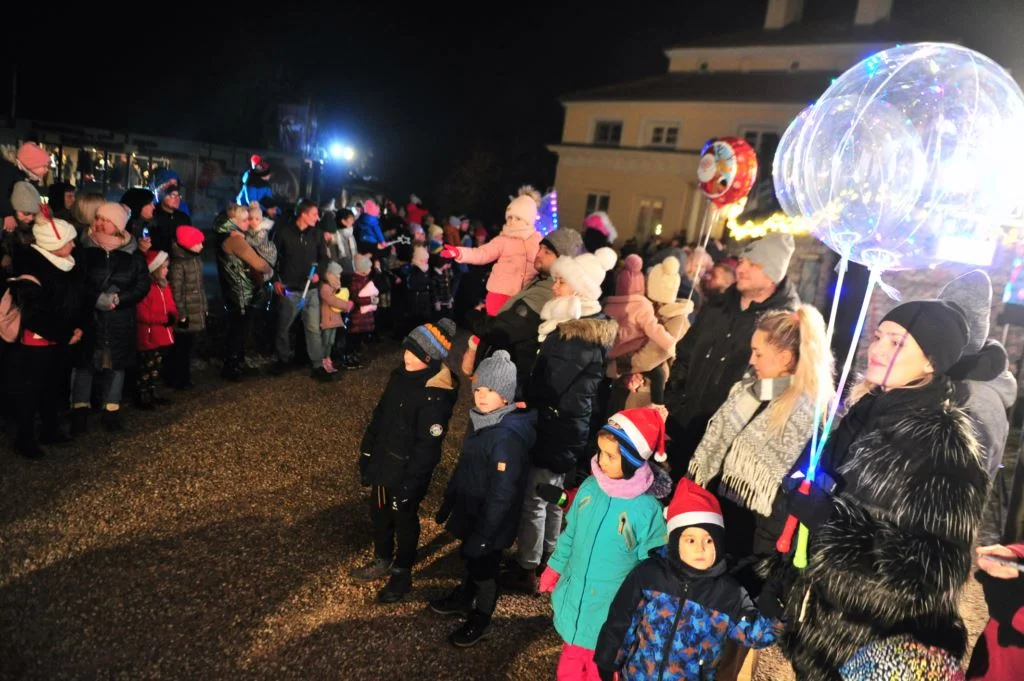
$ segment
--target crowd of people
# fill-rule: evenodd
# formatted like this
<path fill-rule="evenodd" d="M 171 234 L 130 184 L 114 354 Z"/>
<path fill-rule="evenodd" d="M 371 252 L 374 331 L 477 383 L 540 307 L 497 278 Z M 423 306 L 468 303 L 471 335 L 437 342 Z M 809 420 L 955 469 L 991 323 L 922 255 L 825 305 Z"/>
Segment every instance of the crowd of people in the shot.
<path fill-rule="evenodd" d="M 412 594 L 422 514 L 463 380 L 473 391 L 468 431 L 434 520 L 458 539 L 465 568 L 451 592 L 428 601 L 431 611 L 463 619 L 449 634 L 453 646 L 469 647 L 485 639 L 502 592 L 550 593 L 555 628 L 564 643 L 556 672 L 557 679 L 742 679 L 757 658 L 747 651 L 778 644 L 801 679 L 962 678 L 967 633 L 957 607 L 972 564 L 972 546 L 987 522 L 990 481 L 1000 463 L 1008 429 L 1006 410 L 1017 392 L 1003 348 L 988 337 L 991 282 L 980 270 L 951 281 L 936 299 L 903 302 L 872 329 L 866 372 L 844 398 L 843 416 L 826 440 L 814 484 L 806 485 L 811 434 L 835 392 L 834 363 L 821 313 L 800 301 L 787 276 L 795 242 L 778 233 L 746 244 L 627 243 L 616 253 L 614 225 L 603 212 L 543 236 L 536 228 L 540 196 L 527 186 L 512 197 L 497 235 L 456 214 L 440 226 L 415 195 L 401 208 L 380 196 L 343 209 L 302 200 L 291 210 L 274 201 L 268 164 L 254 156 L 238 197 L 205 233 L 180 208 L 181 186 L 131 189 L 118 203 L 53 184 L 43 202 L 37 186 L 49 169 L 49 154 L 28 142 L 1 172 L 5 293 L 0 305 L 3 393 L 14 419 L 16 452 L 33 459 L 64 438 L 58 414 L 69 407 L 72 436 L 86 431 L 94 405 L 105 428 L 117 431 L 127 375 L 139 408 L 159 408 L 163 386 L 190 388 L 193 341 L 211 319 L 200 253 L 213 247 L 224 309 L 223 378 L 239 381 L 254 370 L 246 349 L 271 349 L 275 374 L 291 366 L 296 320 L 313 379 L 332 382 L 340 369 L 358 370 L 363 342 L 385 330 L 401 340 L 402 354 L 380 397 L 355 458 L 368 495 L 373 558 L 350 572 L 353 580 L 382 580 L 377 601 L 394 604 Z M 1021 579 L 1009 562 L 1024 551 L 996 545 L 977 549 L 987 591 L 1001 599 L 965 678 L 1005 679 L 1022 664 Z M 806 569 L 776 547 L 791 516 L 809 531 Z M 450 362 L 459 324 L 471 333 L 458 368 Z"/>

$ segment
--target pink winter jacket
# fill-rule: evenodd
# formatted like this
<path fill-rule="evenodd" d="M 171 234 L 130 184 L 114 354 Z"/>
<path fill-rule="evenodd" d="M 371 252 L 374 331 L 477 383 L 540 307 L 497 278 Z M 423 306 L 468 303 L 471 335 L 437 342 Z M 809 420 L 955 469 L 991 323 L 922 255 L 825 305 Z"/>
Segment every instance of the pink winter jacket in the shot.
<path fill-rule="evenodd" d="M 477 248 L 461 248 L 457 262 L 478 265 L 488 264 L 497 261 L 492 270 L 486 286 L 488 292 L 511 296 L 516 294 L 538 275 L 533 265 L 543 237 L 533 228 L 510 234 L 507 229 L 494 239 Z"/>
<path fill-rule="evenodd" d="M 649 339 L 664 350 L 668 351 L 674 347 L 676 340 L 657 319 L 652 302 L 641 293 L 621 296 L 612 296 L 607 299 L 603 312 L 619 323 L 619 328 L 616 343 L 608 355 L 609 360 L 628 355 L 640 349 Z"/>

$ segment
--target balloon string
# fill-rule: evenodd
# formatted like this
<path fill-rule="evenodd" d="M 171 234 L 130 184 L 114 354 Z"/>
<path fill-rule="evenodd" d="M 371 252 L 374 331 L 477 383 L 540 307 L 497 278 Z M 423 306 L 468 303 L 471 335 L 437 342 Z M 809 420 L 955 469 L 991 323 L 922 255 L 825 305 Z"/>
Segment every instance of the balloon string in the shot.
<path fill-rule="evenodd" d="M 836 285 L 826 332 L 825 349 L 832 348 L 831 347 L 840 299 L 848 269 L 849 261 L 848 254 L 844 253 L 838 265 L 838 271 Z M 817 450 L 821 418 L 827 406 L 822 403 L 823 392 L 819 390 L 816 398 L 812 434 L 811 453 Z"/>
<path fill-rule="evenodd" d="M 706 246 L 710 238 L 711 230 L 717 218 L 718 208 L 715 204 L 709 201 L 705 212 L 701 230 L 698 236 L 698 246 L 706 253 Z M 701 279 L 703 267 L 706 257 L 701 257 L 698 261 L 698 266 L 693 279 L 687 301 L 691 301 L 694 293 Z"/>
<path fill-rule="evenodd" d="M 813 482 L 820 457 L 826 443 L 842 398 L 843 391 L 849 376 L 858 344 L 861 336 L 874 289 L 880 278 L 880 272 L 872 268 L 869 273 L 869 277 L 858 319 L 837 388 L 836 392 L 829 410 L 829 415 L 817 447 L 812 450 L 806 478 Z"/>

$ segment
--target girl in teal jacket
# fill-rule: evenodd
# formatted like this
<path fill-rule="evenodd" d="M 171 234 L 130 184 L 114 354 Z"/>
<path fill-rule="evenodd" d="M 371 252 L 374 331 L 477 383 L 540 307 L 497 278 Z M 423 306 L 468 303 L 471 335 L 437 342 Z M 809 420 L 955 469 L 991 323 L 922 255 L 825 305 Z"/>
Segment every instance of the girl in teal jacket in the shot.
<path fill-rule="evenodd" d="M 664 461 L 664 423 L 658 410 L 645 408 L 625 410 L 611 417 L 598 436 L 599 453 L 591 460 L 592 474 L 580 487 L 567 515 L 567 524 L 540 580 L 540 591 L 553 591 L 554 626 L 564 642 L 557 673 L 557 681 L 598 680 L 598 670 L 593 659 L 599 633 L 608 613 L 609 607 L 624 579 L 651 551 L 664 545 L 667 539 L 662 505 L 650 492 L 656 476 L 647 460 L 656 452 L 656 460 Z"/>

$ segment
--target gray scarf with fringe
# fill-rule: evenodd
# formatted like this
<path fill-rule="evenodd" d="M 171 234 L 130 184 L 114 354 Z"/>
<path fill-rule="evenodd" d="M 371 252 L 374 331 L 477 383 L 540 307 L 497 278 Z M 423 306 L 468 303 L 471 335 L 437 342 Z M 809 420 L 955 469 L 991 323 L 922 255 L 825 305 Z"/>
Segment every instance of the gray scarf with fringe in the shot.
<path fill-rule="evenodd" d="M 814 404 L 804 397 L 798 401 L 781 434 L 775 435 L 769 431 L 771 404 L 789 388 L 790 377 L 760 380 L 749 375 L 734 385 L 726 401 L 710 420 L 707 430 L 690 463 L 689 472 L 696 483 L 705 487 L 721 474 L 719 494 L 763 516 L 770 516 L 777 491 L 783 479 L 799 456 L 811 435 Z M 766 402 L 766 408 L 758 409 Z"/>

